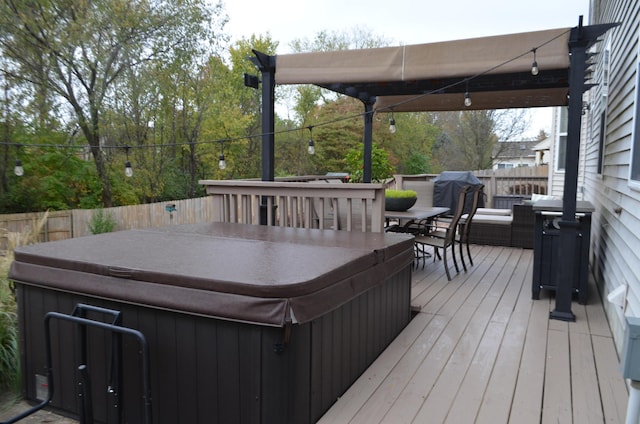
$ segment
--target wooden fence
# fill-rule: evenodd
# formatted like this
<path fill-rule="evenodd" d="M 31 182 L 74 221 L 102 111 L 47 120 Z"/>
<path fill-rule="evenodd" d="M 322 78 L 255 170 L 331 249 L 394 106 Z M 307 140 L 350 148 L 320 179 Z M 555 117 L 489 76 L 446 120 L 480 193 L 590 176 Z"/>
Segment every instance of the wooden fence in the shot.
<path fill-rule="evenodd" d="M 206 197 L 158 203 L 106 208 L 102 209 L 104 216 L 112 218 L 116 224 L 114 230 L 123 230 L 137 228 L 147 228 L 171 225 L 196 223 L 213 221 L 213 197 Z M 77 209 L 73 210 L 49 212 L 47 220 L 40 234 L 39 241 L 54 241 L 90 235 L 89 223 L 98 210 Z M 35 224 L 46 214 L 42 213 L 10 214 L 0 215 L 0 254 L 6 252 L 8 239 L 7 234 L 11 232 L 23 233 L 29 228 L 35 228 Z"/>
<path fill-rule="evenodd" d="M 485 185 L 485 191 L 491 200 L 496 195 L 520 195 L 529 196 L 534 193 L 539 194 L 548 194 L 548 175 L 549 169 L 548 165 L 543 165 L 534 167 L 521 167 L 509 169 L 489 170 L 474 171 L 474 175 L 480 179 Z"/>

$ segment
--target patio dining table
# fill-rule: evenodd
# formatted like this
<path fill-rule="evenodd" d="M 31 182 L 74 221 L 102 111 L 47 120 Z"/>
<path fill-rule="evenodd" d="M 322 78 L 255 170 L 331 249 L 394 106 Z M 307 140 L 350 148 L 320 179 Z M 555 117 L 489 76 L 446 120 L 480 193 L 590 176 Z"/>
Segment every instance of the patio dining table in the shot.
<path fill-rule="evenodd" d="M 416 235 L 427 233 L 434 220 L 438 217 L 447 214 L 450 208 L 444 207 L 413 207 L 405 211 L 385 211 L 385 232 L 397 232 L 410 233 Z M 420 248 L 416 245 L 414 249 L 416 264 L 418 260 L 424 260 L 432 255 Z M 391 224 L 391 220 L 398 220 L 397 224 Z"/>
<path fill-rule="evenodd" d="M 423 222 L 428 224 L 434 219 L 449 212 L 449 208 L 443 207 L 413 207 L 405 211 L 385 211 L 385 215 L 386 231 L 403 232 L 407 232 L 411 228 L 416 228 L 415 224 L 419 224 Z M 390 225 L 391 220 L 398 220 L 398 225 Z"/>

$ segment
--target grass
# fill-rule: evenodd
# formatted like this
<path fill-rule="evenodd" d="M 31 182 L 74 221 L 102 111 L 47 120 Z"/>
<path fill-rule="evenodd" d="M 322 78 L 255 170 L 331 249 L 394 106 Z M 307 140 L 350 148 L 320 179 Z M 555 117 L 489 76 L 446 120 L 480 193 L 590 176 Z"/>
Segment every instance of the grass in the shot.
<path fill-rule="evenodd" d="M 32 226 L 28 227 L 22 232 L 11 232 L 4 230 L 1 236 L 7 239 L 7 251 L 5 256 L 0 256 L 0 391 L 8 390 L 16 394 L 19 390 L 20 378 L 17 309 L 14 284 L 7 277 L 12 262 L 14 258 L 14 248 L 21 246 L 35 243 L 39 241 L 39 235 L 46 222 L 48 215 L 46 213 L 40 221 L 34 221 Z"/>
<path fill-rule="evenodd" d="M 413 190 L 402 190 L 390 189 L 386 189 L 385 192 L 385 197 L 394 198 L 413 198 L 417 197 L 417 192 Z"/>
<path fill-rule="evenodd" d="M 89 231 L 93 234 L 99 234 L 111 232 L 115 229 L 116 223 L 115 218 L 111 212 L 106 212 L 102 209 L 98 209 L 92 216 L 88 225 Z"/>

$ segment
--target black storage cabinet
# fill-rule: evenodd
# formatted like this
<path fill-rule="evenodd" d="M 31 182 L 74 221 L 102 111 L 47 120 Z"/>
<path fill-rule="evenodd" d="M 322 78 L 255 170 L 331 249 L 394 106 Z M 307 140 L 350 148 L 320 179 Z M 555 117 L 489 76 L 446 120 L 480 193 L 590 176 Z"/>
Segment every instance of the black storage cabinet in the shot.
<path fill-rule="evenodd" d="M 541 289 L 555 290 L 557 285 L 558 271 L 559 267 L 573 263 L 576 267 L 572 286 L 580 304 L 586 304 L 588 297 L 588 269 L 590 242 L 591 215 L 594 209 L 592 203 L 585 201 L 578 201 L 576 207 L 576 218 L 579 224 L 575 249 L 575 257 L 571 260 L 560 251 L 560 231 L 558 222 L 561 218 L 562 210 L 562 200 L 544 200 L 534 203 L 533 208 L 535 214 L 534 255 L 534 264 L 532 286 L 532 299 L 539 299 Z"/>
<path fill-rule="evenodd" d="M 68 314 L 80 303 L 121 311 L 124 326 L 141 331 L 149 344 L 153 423 L 315 423 L 409 322 L 413 237 L 402 234 L 366 233 L 212 223 L 151 230 L 131 230 L 17 248 L 10 276 L 17 286 L 23 385 L 26 398 L 35 402 L 41 395 L 45 368 L 43 316 L 52 311 Z M 79 413 L 76 378 L 78 330 L 69 322 L 52 323 L 54 394 L 52 407 L 73 416 Z M 101 328 L 88 331 L 88 366 L 92 384 L 95 422 L 115 422 L 107 391 L 111 361 L 110 339 Z M 123 339 L 123 391 L 120 395 L 125 423 L 141 423 L 143 411 L 139 346 L 136 340 Z"/>

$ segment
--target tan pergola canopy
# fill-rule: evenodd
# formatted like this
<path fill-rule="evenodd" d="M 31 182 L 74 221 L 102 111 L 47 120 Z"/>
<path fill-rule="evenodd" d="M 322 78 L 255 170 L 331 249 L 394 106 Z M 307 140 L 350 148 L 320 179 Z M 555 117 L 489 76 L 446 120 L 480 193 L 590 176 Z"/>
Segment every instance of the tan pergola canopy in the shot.
<path fill-rule="evenodd" d="M 472 100 L 471 109 L 493 109 L 566 105 L 569 85 L 568 71 L 570 59 L 568 45 L 571 28 L 540 31 L 425 44 L 369 49 L 278 55 L 275 76 L 275 84 L 313 84 L 366 101 L 376 99 L 375 108 L 380 111 L 464 110 L 464 93 L 468 91 Z M 531 74 L 534 51 L 540 72 L 535 76 Z"/>

